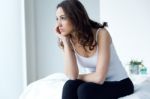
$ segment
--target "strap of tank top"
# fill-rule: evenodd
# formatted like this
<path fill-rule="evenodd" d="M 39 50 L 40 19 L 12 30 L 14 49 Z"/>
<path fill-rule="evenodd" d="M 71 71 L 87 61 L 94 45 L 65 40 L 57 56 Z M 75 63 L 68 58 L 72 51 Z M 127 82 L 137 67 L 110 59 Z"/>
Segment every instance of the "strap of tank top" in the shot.
<path fill-rule="evenodd" d="M 99 28 L 96 32 L 96 42 L 97 42 L 99 31 L 103 28 Z M 112 38 L 110 38 L 111 44 L 112 42 Z"/>
<path fill-rule="evenodd" d="M 101 28 L 98 28 L 96 32 L 96 39 L 95 37 L 96 41 L 97 43 L 98 35 L 98 34 Z"/>

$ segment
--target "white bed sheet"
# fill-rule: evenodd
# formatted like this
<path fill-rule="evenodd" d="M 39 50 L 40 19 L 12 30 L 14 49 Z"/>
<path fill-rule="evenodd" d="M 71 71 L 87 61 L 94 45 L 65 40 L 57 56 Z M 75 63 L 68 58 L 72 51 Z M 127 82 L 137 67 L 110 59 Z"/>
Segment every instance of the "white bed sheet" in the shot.
<path fill-rule="evenodd" d="M 49 76 L 34 82 L 29 85 L 25 89 L 21 94 L 19 98 L 20 99 L 61 99 L 62 89 L 62 88 L 64 84 L 68 79 L 63 73 L 55 73 Z M 135 86 L 135 90 L 134 94 L 130 95 L 120 98 L 118 99 L 150 99 L 150 78 L 149 78 L 143 82 L 136 85 Z"/>

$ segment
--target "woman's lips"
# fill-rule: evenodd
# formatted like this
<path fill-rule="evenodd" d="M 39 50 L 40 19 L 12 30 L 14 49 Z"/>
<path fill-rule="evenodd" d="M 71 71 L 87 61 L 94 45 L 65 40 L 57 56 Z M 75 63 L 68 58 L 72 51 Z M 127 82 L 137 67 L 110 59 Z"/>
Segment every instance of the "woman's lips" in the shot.
<path fill-rule="evenodd" d="M 62 32 L 65 31 L 63 29 L 59 29 L 61 33 Z"/>

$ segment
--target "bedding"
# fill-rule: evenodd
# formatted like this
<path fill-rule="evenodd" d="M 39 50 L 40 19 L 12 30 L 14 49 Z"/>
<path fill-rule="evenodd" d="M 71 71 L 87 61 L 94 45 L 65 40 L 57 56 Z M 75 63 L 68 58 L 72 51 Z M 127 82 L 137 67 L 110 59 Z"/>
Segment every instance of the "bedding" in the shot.
<path fill-rule="evenodd" d="M 52 74 L 42 79 L 36 81 L 28 85 L 25 89 L 21 94 L 19 97 L 19 99 L 61 99 L 62 89 L 62 88 L 64 84 L 68 79 L 63 73 L 55 73 L 53 74 Z M 149 95 L 150 89 L 150 77 L 148 78 L 143 81 L 139 83 L 134 83 L 135 88 L 135 92 L 131 95 L 129 95 L 124 97 L 118 98 L 121 99 L 150 99 L 150 93 Z"/>

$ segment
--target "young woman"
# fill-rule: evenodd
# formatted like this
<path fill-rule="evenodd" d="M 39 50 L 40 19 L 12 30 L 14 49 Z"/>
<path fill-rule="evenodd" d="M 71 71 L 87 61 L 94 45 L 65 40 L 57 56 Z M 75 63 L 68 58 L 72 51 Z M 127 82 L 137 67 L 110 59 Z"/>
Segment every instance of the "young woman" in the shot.
<path fill-rule="evenodd" d="M 107 26 L 107 23 L 100 24 L 90 19 L 83 5 L 77 0 L 65 0 L 58 4 L 56 14 L 57 25 L 56 26 L 56 35 L 57 35 L 59 39 L 59 43 L 62 48 L 64 53 L 65 69 L 65 73 L 70 79 L 65 84 L 63 88 L 62 99 L 116 99 L 133 93 L 134 92 L 134 88 L 133 84 L 129 78 L 128 77 L 115 51 L 111 37 L 105 26 Z M 81 66 L 85 71 L 82 72 L 82 75 L 79 71 Z"/>

